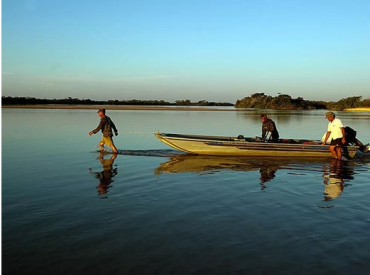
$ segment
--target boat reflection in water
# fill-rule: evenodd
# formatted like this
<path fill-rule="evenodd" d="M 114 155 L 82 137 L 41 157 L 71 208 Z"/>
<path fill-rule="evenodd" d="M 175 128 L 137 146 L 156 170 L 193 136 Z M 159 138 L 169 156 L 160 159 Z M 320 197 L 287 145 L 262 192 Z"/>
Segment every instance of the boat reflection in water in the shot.
<path fill-rule="evenodd" d="M 261 181 L 266 182 L 275 177 L 275 173 L 279 167 L 279 162 L 275 158 L 256 160 L 251 161 L 251 159 L 246 157 L 231 157 L 209 156 L 184 154 L 171 157 L 169 161 L 162 163 L 159 167 L 155 169 L 155 174 L 172 173 L 184 173 L 188 172 L 197 173 L 214 173 L 223 170 L 246 171 L 252 171 L 261 170 Z"/>
<path fill-rule="evenodd" d="M 288 174 L 302 175 L 302 173 L 316 173 L 324 176 L 324 183 L 326 188 L 325 193 L 325 200 L 332 200 L 339 196 L 345 187 L 344 180 L 352 180 L 354 174 L 353 170 L 354 162 L 350 161 L 345 162 L 338 160 L 326 158 L 296 158 L 292 159 L 284 158 L 264 158 L 230 157 L 219 157 L 184 154 L 173 156 L 166 162 L 161 164 L 154 171 L 155 174 L 173 173 L 194 173 L 203 174 L 216 173 L 223 170 L 242 171 L 246 172 L 253 171 L 260 171 L 259 183 L 262 190 L 266 188 L 266 183 L 274 179 L 278 170 L 289 170 Z"/>

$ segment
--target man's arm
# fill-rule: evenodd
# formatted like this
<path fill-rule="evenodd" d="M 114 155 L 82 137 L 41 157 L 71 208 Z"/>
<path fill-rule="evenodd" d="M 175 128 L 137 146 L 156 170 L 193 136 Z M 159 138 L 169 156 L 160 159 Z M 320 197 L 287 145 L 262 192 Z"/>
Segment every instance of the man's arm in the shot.
<path fill-rule="evenodd" d="M 104 126 L 106 122 L 106 118 L 104 117 L 102 117 L 99 124 L 96 129 L 93 130 L 89 132 L 89 135 L 95 134 L 101 130 Z"/>
<path fill-rule="evenodd" d="M 110 120 L 111 124 L 111 128 L 113 129 L 116 136 L 118 135 L 118 131 L 113 121 L 112 120 L 111 118 Z"/>
<path fill-rule="evenodd" d="M 322 145 L 326 145 L 326 143 L 331 133 L 330 131 L 327 131 L 324 141 L 322 144 Z"/>
<path fill-rule="evenodd" d="M 268 124 L 268 131 L 270 132 L 274 132 L 276 128 L 274 122 L 273 121 L 269 121 Z"/>
<path fill-rule="evenodd" d="M 266 134 L 266 128 L 264 127 L 264 123 L 262 126 L 262 138 L 263 140 Z"/>
<path fill-rule="evenodd" d="M 342 138 L 342 143 L 345 144 L 346 142 L 345 135 L 345 131 L 344 127 L 339 128 L 341 129 L 343 137 Z"/>

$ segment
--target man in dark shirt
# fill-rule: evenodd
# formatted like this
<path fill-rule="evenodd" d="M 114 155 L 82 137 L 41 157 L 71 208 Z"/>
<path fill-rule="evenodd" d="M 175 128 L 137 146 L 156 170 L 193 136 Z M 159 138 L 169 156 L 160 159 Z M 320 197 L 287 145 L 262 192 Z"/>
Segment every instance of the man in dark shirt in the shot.
<path fill-rule="evenodd" d="M 97 128 L 89 132 L 90 136 L 97 133 L 101 130 L 101 131 L 103 135 L 102 139 L 99 144 L 101 152 L 102 151 L 104 150 L 104 145 L 110 146 L 112 148 L 113 152 L 114 153 L 118 153 L 117 149 L 114 144 L 112 139 L 113 135 L 112 129 L 113 129 L 116 136 L 118 135 L 118 131 L 115 125 L 111 119 L 107 116 L 105 114 L 105 109 L 99 109 L 97 113 L 101 119 L 99 124 Z"/>
<path fill-rule="evenodd" d="M 262 114 L 261 116 L 262 126 L 262 140 L 266 142 L 271 142 L 269 141 L 275 142 L 278 140 L 279 136 L 279 135 L 275 122 L 271 119 L 268 118 L 266 114 Z"/>

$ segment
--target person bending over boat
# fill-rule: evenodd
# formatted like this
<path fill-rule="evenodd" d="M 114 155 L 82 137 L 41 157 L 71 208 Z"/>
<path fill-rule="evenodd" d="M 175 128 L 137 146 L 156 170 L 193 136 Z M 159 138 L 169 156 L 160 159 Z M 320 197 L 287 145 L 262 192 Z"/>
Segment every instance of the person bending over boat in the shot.
<path fill-rule="evenodd" d="M 341 159 L 342 157 L 342 151 L 343 146 L 346 142 L 345 137 L 345 130 L 341 121 L 337 118 L 335 118 L 335 114 L 332 112 L 327 112 L 326 114 L 326 118 L 327 118 L 329 122 L 327 132 L 324 141 L 321 145 L 325 145 L 330 136 L 332 137 L 332 141 L 331 141 L 329 149 L 331 152 L 333 157 L 337 159 Z"/>
<path fill-rule="evenodd" d="M 262 126 L 262 140 L 266 142 L 275 142 L 278 140 L 279 136 L 279 135 L 275 122 L 271 119 L 268 118 L 266 114 L 262 114 L 261 116 Z"/>
<path fill-rule="evenodd" d="M 99 144 L 101 152 L 102 151 L 104 150 L 104 145 L 106 145 L 112 148 L 113 152 L 114 153 L 118 153 L 117 149 L 114 144 L 113 141 L 112 136 L 113 138 L 112 128 L 114 131 L 116 136 L 118 135 L 118 131 L 115 125 L 111 119 L 107 116 L 105 114 L 105 109 L 99 109 L 97 113 L 101 119 L 99 124 L 97 128 L 89 132 L 89 135 L 95 134 L 99 132 L 100 129 L 103 135 L 103 136 Z"/>

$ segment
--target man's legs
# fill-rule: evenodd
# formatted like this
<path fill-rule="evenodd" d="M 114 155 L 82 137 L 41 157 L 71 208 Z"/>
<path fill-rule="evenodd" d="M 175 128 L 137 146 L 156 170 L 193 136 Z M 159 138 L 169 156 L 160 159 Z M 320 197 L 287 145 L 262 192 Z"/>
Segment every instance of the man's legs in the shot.
<path fill-rule="evenodd" d="M 110 146 L 114 153 L 118 153 L 118 151 L 113 142 L 113 140 L 111 145 L 112 146 Z"/>
<path fill-rule="evenodd" d="M 113 153 L 117 154 L 118 152 L 118 151 L 114 144 L 113 139 L 112 137 L 105 138 L 106 140 L 105 139 L 105 144 L 111 148 L 113 152 Z"/>
<path fill-rule="evenodd" d="M 342 152 L 340 147 L 338 146 L 337 145 L 335 149 L 336 151 L 337 159 L 339 159 L 339 161 L 342 157 Z"/>
<path fill-rule="evenodd" d="M 336 158 L 337 158 L 337 154 L 336 147 L 335 145 L 331 145 L 329 148 L 329 149 L 331 152 L 333 157 Z"/>
<path fill-rule="evenodd" d="M 339 161 L 342 157 L 342 153 L 341 148 L 343 147 L 342 140 L 341 138 L 333 140 L 332 140 L 331 144 L 329 148 L 334 158 L 339 159 Z"/>
<path fill-rule="evenodd" d="M 100 143 L 99 142 L 100 150 L 103 151 L 104 149 L 104 145 L 108 146 L 112 149 L 113 153 L 117 154 L 118 152 L 118 151 L 113 142 L 113 139 L 110 137 L 103 137 Z"/>
<path fill-rule="evenodd" d="M 99 144 L 100 151 L 103 152 L 104 150 L 104 143 L 102 140 Z"/>

